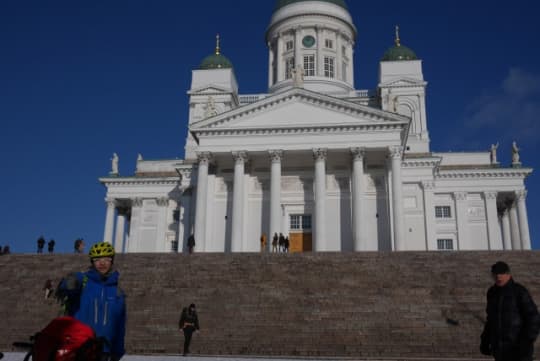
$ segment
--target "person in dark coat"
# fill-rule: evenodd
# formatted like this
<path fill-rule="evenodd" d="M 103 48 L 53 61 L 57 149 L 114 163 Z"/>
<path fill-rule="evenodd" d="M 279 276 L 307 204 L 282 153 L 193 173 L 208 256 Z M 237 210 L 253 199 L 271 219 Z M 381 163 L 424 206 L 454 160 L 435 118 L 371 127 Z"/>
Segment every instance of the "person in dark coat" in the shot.
<path fill-rule="evenodd" d="M 189 348 L 192 336 L 195 331 L 199 330 L 199 323 L 197 314 L 195 304 L 191 303 L 189 307 L 185 307 L 183 308 L 179 322 L 179 329 L 183 331 L 184 335 L 184 340 L 183 355 L 185 356 L 190 353 Z"/>
<path fill-rule="evenodd" d="M 285 238 L 283 234 L 281 232 L 279 235 L 278 245 L 279 243 L 279 252 L 284 252 L 285 250 Z"/>
<path fill-rule="evenodd" d="M 48 242 L 48 251 L 49 253 L 53 253 L 54 251 L 55 241 L 56 240 L 52 239 Z"/>
<path fill-rule="evenodd" d="M 278 237 L 277 232 L 275 232 L 273 237 L 272 244 L 272 252 L 277 252 L 278 242 Z"/>
<path fill-rule="evenodd" d="M 189 253 L 192 254 L 195 246 L 195 238 L 193 233 L 188 237 L 187 244 Z"/>
<path fill-rule="evenodd" d="M 492 266 L 491 270 L 495 283 L 487 292 L 487 304 L 486 308 L 487 318 L 481 337 L 480 352 L 485 355 L 492 355 L 496 361 L 533 361 L 533 347 L 540 330 L 540 317 L 537 307 L 526 288 L 513 280 L 511 275 L 509 266 L 504 262 L 499 261 Z"/>
<path fill-rule="evenodd" d="M 43 249 L 45 244 L 45 238 L 44 240 L 43 236 L 40 236 L 37 241 L 37 253 L 43 253 Z"/>

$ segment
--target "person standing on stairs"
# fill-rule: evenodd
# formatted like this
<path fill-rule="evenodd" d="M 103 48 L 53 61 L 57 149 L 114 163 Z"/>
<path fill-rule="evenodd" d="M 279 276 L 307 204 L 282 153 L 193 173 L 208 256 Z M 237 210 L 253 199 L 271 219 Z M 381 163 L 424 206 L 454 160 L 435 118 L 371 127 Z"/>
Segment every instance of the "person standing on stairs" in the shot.
<path fill-rule="evenodd" d="M 186 356 L 190 351 L 189 349 L 192 336 L 195 331 L 199 330 L 199 323 L 195 304 L 191 303 L 188 307 L 183 308 L 179 322 L 179 329 L 183 331 L 184 335 L 184 339 L 183 356 Z"/>

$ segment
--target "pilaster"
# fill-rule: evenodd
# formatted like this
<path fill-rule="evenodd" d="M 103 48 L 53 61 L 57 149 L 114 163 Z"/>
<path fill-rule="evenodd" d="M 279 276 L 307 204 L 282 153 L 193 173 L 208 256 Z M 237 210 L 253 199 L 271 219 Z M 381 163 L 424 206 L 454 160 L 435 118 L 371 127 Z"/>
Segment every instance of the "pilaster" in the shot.
<path fill-rule="evenodd" d="M 457 241 L 456 250 L 468 249 L 467 245 L 468 237 L 467 212 L 467 192 L 454 192 L 455 208 L 455 212 L 457 227 Z"/>
<path fill-rule="evenodd" d="M 516 191 L 517 206 L 519 221 L 519 226 L 521 238 L 521 245 L 523 250 L 531 250 L 531 243 L 529 229 L 526 202 L 527 190 Z"/>
<path fill-rule="evenodd" d="M 313 149 L 313 154 L 315 162 L 315 230 L 314 251 L 326 251 L 326 229 L 325 225 L 326 219 L 325 215 L 326 203 L 326 166 L 327 150 L 325 149 L 320 148 L 316 149 Z"/>
<path fill-rule="evenodd" d="M 489 250 L 498 250 L 503 249 L 503 246 L 501 237 L 501 233 L 499 228 L 497 212 L 497 192 L 485 192 L 484 194 L 486 214 L 487 220 L 487 226 L 489 245 Z"/>
<path fill-rule="evenodd" d="M 244 211 L 244 185 L 245 163 L 247 160 L 247 152 L 244 151 L 232 152 L 232 154 L 234 161 L 234 173 L 233 196 L 232 224 L 231 241 L 231 252 L 239 252 L 243 251 L 243 226 L 244 222 L 243 217 Z"/>
<path fill-rule="evenodd" d="M 389 154 L 391 159 L 392 181 L 392 195 L 394 228 L 394 240 L 395 244 L 394 246 L 396 251 L 400 251 L 405 250 L 404 218 L 403 213 L 402 181 L 401 176 L 401 161 L 403 153 L 403 148 L 400 146 L 389 147 Z"/>

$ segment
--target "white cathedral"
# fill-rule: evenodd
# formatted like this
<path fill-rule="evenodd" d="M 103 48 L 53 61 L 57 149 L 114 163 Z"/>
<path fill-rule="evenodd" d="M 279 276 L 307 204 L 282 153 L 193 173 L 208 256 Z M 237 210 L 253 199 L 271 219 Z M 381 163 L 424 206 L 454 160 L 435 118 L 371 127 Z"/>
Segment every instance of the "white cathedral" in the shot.
<path fill-rule="evenodd" d="M 533 170 L 520 165 L 518 148 L 514 142 L 512 164 L 506 168 L 497 162 L 497 145 L 481 152 L 443 153 L 431 151 L 426 112 L 426 82 L 423 77 L 422 64 L 413 51 L 401 44 L 397 28 L 395 45 L 388 49 L 380 61 L 378 86 L 372 90 L 356 90 L 354 83 L 354 48 L 357 32 L 344 0 L 278 0 L 265 35 L 268 49 L 268 92 L 264 94 L 239 94 L 233 65 L 220 51 L 218 37 L 215 53 L 205 58 L 193 73 L 189 99 L 189 128 L 183 160 L 145 160 L 139 155 L 134 176 L 119 176 L 118 157 L 114 154 L 111 174 L 99 180 L 105 186 L 107 207 L 104 240 L 113 243 L 117 252 L 185 252 L 188 237 L 193 234 L 196 242 L 195 252 L 257 252 L 261 250 L 261 234 L 269 238 L 268 251 L 274 234 L 282 233 L 290 238 L 290 252 L 446 250 L 518 250 L 531 248 L 526 205 L 525 179 Z"/>

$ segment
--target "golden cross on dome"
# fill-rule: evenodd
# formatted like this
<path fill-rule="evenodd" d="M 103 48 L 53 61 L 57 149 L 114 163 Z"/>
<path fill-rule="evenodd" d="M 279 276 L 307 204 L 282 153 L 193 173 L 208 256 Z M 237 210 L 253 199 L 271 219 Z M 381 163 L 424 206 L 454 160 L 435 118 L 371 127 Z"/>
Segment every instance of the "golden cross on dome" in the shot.
<path fill-rule="evenodd" d="M 398 46 L 399 48 L 400 44 L 399 31 L 399 27 L 397 24 L 395 27 L 395 42 L 396 46 Z"/>
<path fill-rule="evenodd" d="M 215 54 L 218 55 L 220 54 L 220 38 L 219 34 L 216 34 L 216 43 Z"/>

